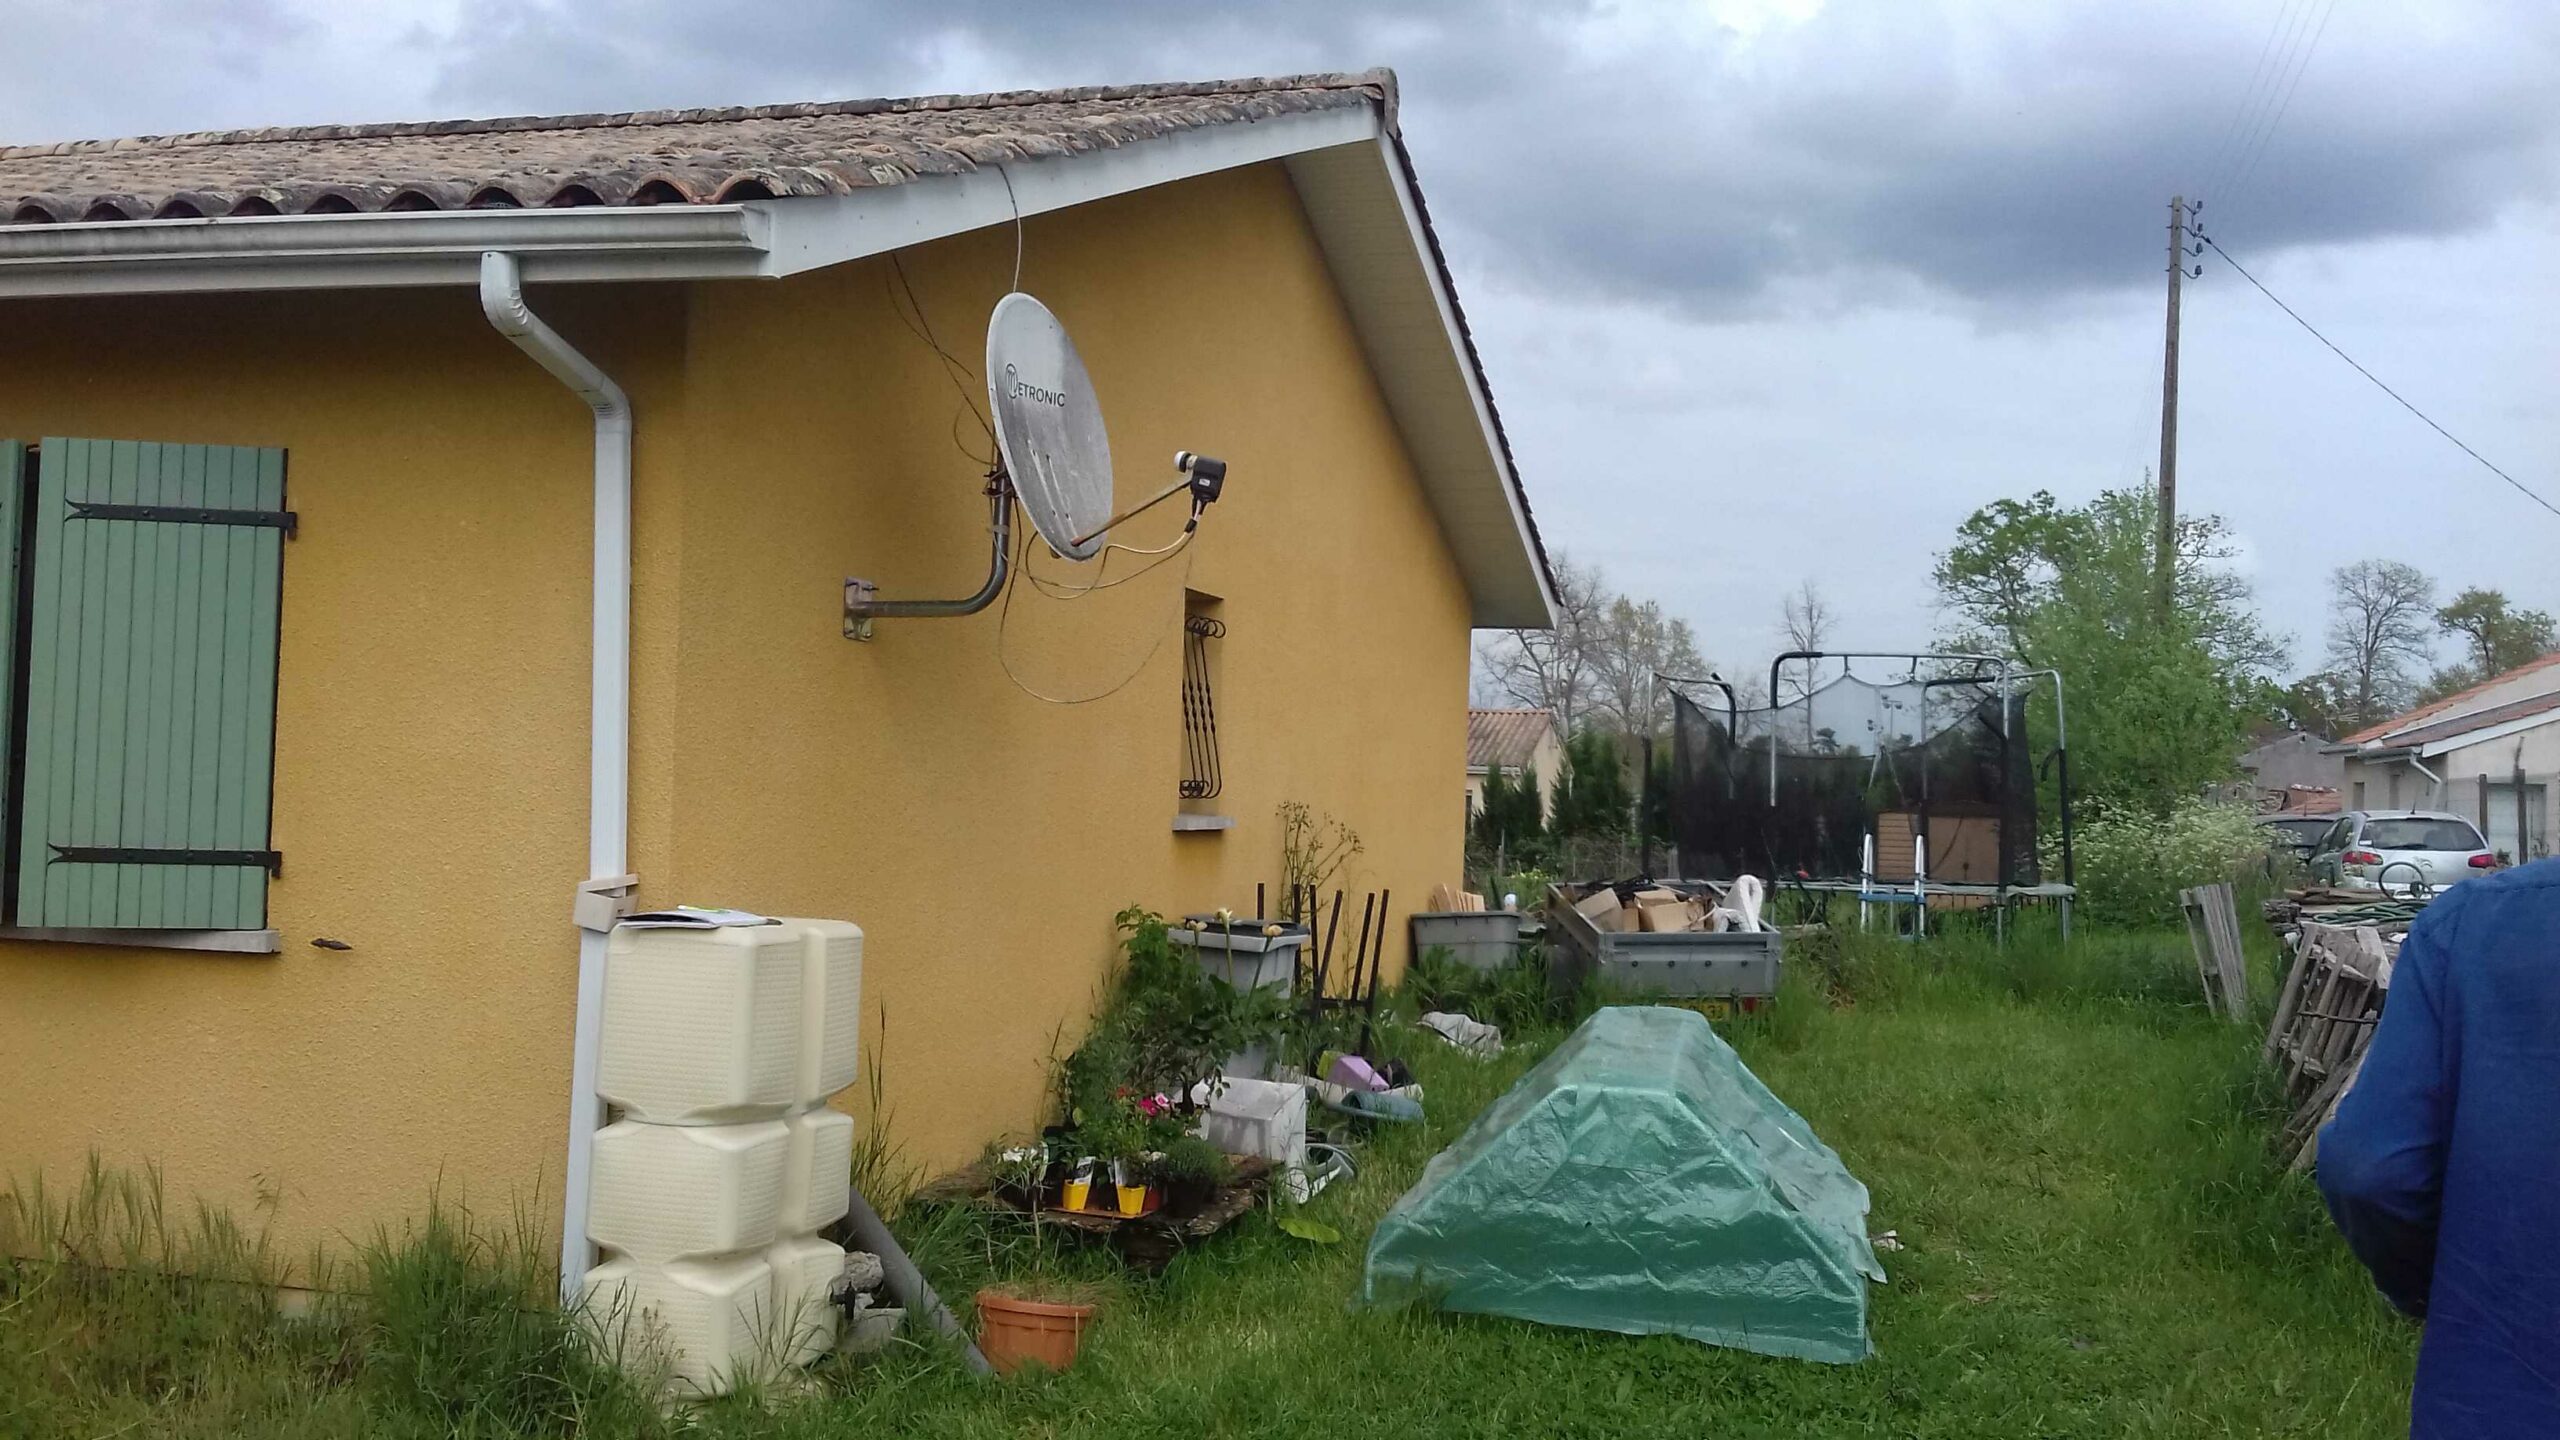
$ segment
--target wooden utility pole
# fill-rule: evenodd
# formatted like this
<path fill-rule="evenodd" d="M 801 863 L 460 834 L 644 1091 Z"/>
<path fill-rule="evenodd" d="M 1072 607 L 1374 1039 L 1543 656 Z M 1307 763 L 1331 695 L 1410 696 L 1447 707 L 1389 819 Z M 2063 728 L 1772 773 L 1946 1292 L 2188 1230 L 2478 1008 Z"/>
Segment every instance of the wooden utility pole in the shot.
<path fill-rule="evenodd" d="M 2163 622 L 2171 616 L 2175 601 L 2177 412 L 2179 383 L 2179 336 L 2182 281 L 2185 275 L 2187 210 L 2182 197 L 2173 197 L 2170 204 L 2168 285 L 2158 488 L 2158 526 L 2155 557 L 2155 580 L 2158 608 Z"/>

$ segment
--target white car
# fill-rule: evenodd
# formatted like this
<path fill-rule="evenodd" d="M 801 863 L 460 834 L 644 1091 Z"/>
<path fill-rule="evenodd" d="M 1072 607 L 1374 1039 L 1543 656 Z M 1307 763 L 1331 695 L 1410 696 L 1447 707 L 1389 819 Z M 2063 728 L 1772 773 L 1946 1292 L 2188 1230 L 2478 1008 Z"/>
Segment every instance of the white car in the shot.
<path fill-rule="evenodd" d="M 2470 820 L 2446 811 L 2388 810 L 2347 812 L 2317 841 L 2308 864 L 2314 881 L 2347 890 L 2370 890 L 2402 896 L 2421 886 L 2435 890 L 2499 868 L 2499 861 Z"/>

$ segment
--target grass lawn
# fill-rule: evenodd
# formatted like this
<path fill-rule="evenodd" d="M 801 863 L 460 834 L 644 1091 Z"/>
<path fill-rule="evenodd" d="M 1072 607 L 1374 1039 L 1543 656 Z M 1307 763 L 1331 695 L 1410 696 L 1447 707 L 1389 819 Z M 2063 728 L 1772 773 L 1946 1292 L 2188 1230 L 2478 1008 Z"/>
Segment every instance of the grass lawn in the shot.
<path fill-rule="evenodd" d="M 2404 1433 L 2415 1329 L 2391 1318 L 2330 1232 L 2307 1181 L 2275 1173 L 2265 1155 L 2250 1033 L 2214 1023 L 2185 998 L 2195 983 L 2183 936 L 2082 937 L 2073 947 L 1939 940 L 1919 949 L 1880 941 L 1791 956 L 1790 988 L 1774 1015 L 1728 1028 L 1743 1056 L 1840 1154 L 1873 1193 L 1872 1231 L 1896 1230 L 1907 1249 L 1882 1255 L 1892 1283 L 1872 1291 L 1873 1358 L 1850 1367 L 1763 1358 L 1666 1337 L 1632 1338 L 1485 1319 L 1352 1309 L 1367 1231 L 1439 1148 L 1537 1057 L 1539 1043 L 1478 1063 L 1416 1036 L 1406 1048 L 1430 1090 L 1430 1123 L 1384 1133 L 1362 1149 L 1363 1174 L 1308 1207 L 1345 1236 L 1336 1246 L 1294 1239 L 1260 1216 L 1150 1282 L 1123 1280 L 1088 1259 L 1063 1262 L 1102 1279 L 1104 1312 L 1075 1370 L 998 1385 L 977 1382 L 930 1345 L 830 1367 L 816 1396 L 714 1406 L 689 1422 L 723 1436 L 1195 1436 L 1206 1435 L 1521 1436 L 2390 1436 Z M 575 1373 L 527 1404 L 460 1406 L 474 1379 L 380 1385 L 377 1369 L 428 1342 L 384 1337 L 378 1316 L 368 1341 L 217 1348 L 135 1390 L 87 1359 L 1 1365 L 0 1433 L 103 1433 L 127 1423 L 146 1433 L 430 1433 L 588 1419 L 591 1434 L 663 1428 L 610 1396 L 610 1382 Z M 902 1219 L 920 1260 L 961 1308 L 978 1282 L 1026 1264 L 1025 1241 L 948 1212 Z M 24 1305 L 29 1272 L 0 1269 L 0 1347 L 97 1344 L 49 1304 Z"/>

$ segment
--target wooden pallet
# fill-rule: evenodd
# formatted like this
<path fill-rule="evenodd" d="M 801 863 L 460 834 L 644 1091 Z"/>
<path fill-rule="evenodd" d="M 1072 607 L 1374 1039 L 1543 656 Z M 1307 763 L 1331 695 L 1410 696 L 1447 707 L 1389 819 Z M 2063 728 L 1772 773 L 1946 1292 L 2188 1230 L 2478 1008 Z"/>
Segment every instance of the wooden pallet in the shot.
<path fill-rule="evenodd" d="M 1045 1205 L 1034 1214 L 998 1195 L 983 1165 L 974 1165 L 928 1182 L 909 1198 L 910 1205 L 957 1205 L 1020 1216 L 1091 1241 L 1112 1244 L 1132 1267 L 1149 1274 L 1159 1273 L 1183 1247 L 1213 1235 L 1252 1209 L 1266 1194 L 1274 1173 L 1270 1161 L 1255 1157 L 1233 1157 L 1236 1178 L 1196 1214 L 1178 1217 L 1160 1208 L 1135 1217 L 1123 1217 L 1114 1210 L 1069 1211 Z"/>
<path fill-rule="evenodd" d="M 2277 1070 L 2290 1112 L 2278 1139 L 2279 1150 L 2289 1151 L 2291 1168 L 2301 1169 L 2315 1160 L 2317 1134 L 2354 1084 L 2386 1000 L 2394 958 L 2392 946 L 2377 926 L 2333 926 L 2305 919 L 2296 933 L 2294 952 L 2261 1057 Z"/>
<path fill-rule="evenodd" d="M 2202 988 L 2209 1009 L 2235 1024 L 2244 1020 L 2250 1008 L 2246 964 L 2231 887 L 2226 883 L 2181 890 L 2180 899 L 2198 966 Z"/>

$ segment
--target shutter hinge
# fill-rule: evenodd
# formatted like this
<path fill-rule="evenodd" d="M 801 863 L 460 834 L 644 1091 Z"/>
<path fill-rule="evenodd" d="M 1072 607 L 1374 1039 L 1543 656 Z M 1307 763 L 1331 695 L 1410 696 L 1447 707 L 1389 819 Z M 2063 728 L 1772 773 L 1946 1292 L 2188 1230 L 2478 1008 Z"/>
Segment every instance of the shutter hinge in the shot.
<path fill-rule="evenodd" d="M 253 867 L 266 870 L 272 877 L 281 878 L 282 852 L 270 850 L 71 846 L 51 843 L 52 860 L 65 863 L 158 865 L 205 867 Z"/>
<path fill-rule="evenodd" d="M 293 511 L 273 511 L 78 501 L 71 501 L 68 518 L 78 520 L 107 520 L 277 528 L 289 539 L 298 537 L 298 513 Z"/>

